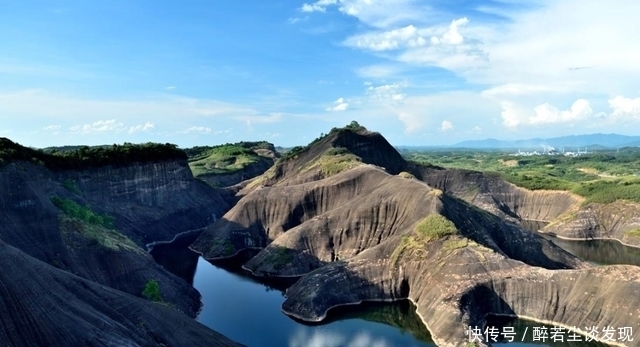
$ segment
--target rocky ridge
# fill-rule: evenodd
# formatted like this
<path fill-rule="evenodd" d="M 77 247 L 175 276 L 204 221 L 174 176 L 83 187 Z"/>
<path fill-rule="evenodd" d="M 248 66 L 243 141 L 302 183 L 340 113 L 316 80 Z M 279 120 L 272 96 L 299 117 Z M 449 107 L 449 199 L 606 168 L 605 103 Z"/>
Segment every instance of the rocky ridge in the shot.
<path fill-rule="evenodd" d="M 617 298 L 638 293 L 640 269 L 632 266 L 593 267 L 579 260 L 548 241 L 509 222 L 525 219 L 551 220 L 581 203 L 581 198 L 562 192 L 531 192 L 479 173 L 422 166 L 406 162 L 398 155 L 376 155 L 396 151 L 379 140 L 379 134 L 342 129 L 316 141 L 279 162 L 253 185 L 248 185 L 239 203 L 201 235 L 191 247 L 210 259 L 227 258 L 248 247 L 261 251 L 243 266 L 255 275 L 273 277 L 302 277 L 288 291 L 282 311 L 299 319 L 311 321 L 323 320 L 330 308 L 367 301 L 388 301 L 409 298 L 416 304 L 418 312 L 440 346 L 460 346 L 466 344 L 465 325 L 483 325 L 488 314 L 510 314 L 567 326 L 610 325 L 630 326 L 640 321 L 640 302 L 634 299 L 623 305 Z M 354 155 L 359 163 L 328 175 L 317 162 L 336 148 L 344 155 Z M 455 226 L 452 234 L 424 236 L 419 226 L 434 215 Z M 640 338 L 640 325 L 633 331 Z M 413 175 L 397 175 L 405 170 Z"/>

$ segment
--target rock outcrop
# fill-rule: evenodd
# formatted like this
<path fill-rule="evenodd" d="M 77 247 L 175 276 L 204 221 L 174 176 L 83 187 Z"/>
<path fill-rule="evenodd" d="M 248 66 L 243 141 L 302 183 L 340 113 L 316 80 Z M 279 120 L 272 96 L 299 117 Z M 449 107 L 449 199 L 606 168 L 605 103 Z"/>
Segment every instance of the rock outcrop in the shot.
<path fill-rule="evenodd" d="M 221 345 L 234 344 L 193 321 L 201 305 L 198 291 L 157 264 L 143 248 L 147 242 L 171 240 L 175 235 L 191 228 L 200 228 L 219 217 L 229 208 L 230 195 L 193 179 L 185 159 L 138 162 L 115 166 L 93 166 L 83 170 L 49 170 L 46 165 L 24 159 L 5 161 L 0 168 L 0 257 L 5 257 L 0 285 L 3 289 L 1 341 L 11 341 L 10 346 L 50 345 L 55 346 L 122 346 L 182 345 L 191 342 L 202 346 L 221 341 Z M 152 281 L 157 282 L 163 306 L 141 298 L 145 286 Z M 36 154 L 57 164 L 67 165 L 63 160 L 41 153 Z M 71 215 L 55 202 L 62 202 L 76 211 Z M 14 151 L 30 152 L 10 142 Z M 176 322 L 160 322 L 161 315 Z M 183 337 L 189 331 L 193 331 L 194 337 Z M 185 332 L 175 332 L 181 326 L 186 327 Z"/>
<path fill-rule="evenodd" d="M 511 315 L 572 328 L 576 327 L 585 332 L 587 327 L 616 328 L 614 339 L 618 342 L 617 327 L 632 327 L 632 341 L 619 342 L 626 346 L 638 346 L 640 335 L 640 271 L 634 266 L 582 267 L 570 270 L 549 270 L 510 259 L 495 251 L 473 245 L 454 249 L 445 246 L 447 242 L 456 242 L 460 240 L 448 239 L 431 244 L 419 257 L 405 258 L 394 264 L 383 257 L 397 247 L 398 239 L 368 250 L 345 262 L 336 262 L 309 273 L 287 290 L 287 297 L 282 311 L 299 319 L 310 321 L 322 321 L 330 308 L 367 301 L 390 301 L 409 297 L 417 306 L 417 310 L 438 346 L 462 346 L 468 343 L 467 326 L 483 327 L 489 314 Z"/>
<path fill-rule="evenodd" d="M 32 257 L 0 240 L 0 315 L 2 319 L 0 326 L 0 341 L 6 346 L 45 346 L 58 347 L 81 346 L 126 346 L 130 347 L 145 346 L 240 346 L 172 308 L 144 300 L 82 278 L 51 266 Z"/>
<path fill-rule="evenodd" d="M 342 129 L 319 139 L 280 161 L 254 184 L 247 185 L 238 204 L 203 233 L 191 247 L 210 259 L 229 258 L 245 248 L 260 251 L 242 266 L 257 276 L 302 278 L 288 290 L 283 312 L 302 320 L 317 321 L 324 319 L 331 308 L 368 301 L 411 299 L 439 346 L 461 346 L 467 344 L 466 325 L 483 326 L 488 314 L 507 314 L 567 326 L 633 326 L 634 341 L 622 344 L 637 347 L 640 336 L 640 298 L 640 268 L 629 266 L 593 267 L 537 235 L 523 229 L 513 222 L 524 220 L 551 221 L 569 210 L 578 208 L 583 199 L 565 192 L 530 192 L 492 176 L 470 171 L 435 168 L 405 162 L 394 149 L 366 131 Z M 336 153 L 358 157 L 358 164 L 342 166 L 343 170 L 321 170 L 322 159 Z M 619 298 L 635 296 L 623 304 Z"/>
<path fill-rule="evenodd" d="M 631 246 L 640 247 L 640 204 L 631 201 L 619 200 L 610 204 L 590 203 L 568 211 L 546 226 L 543 231 L 563 238 L 583 240 L 594 239 L 614 239 Z"/>

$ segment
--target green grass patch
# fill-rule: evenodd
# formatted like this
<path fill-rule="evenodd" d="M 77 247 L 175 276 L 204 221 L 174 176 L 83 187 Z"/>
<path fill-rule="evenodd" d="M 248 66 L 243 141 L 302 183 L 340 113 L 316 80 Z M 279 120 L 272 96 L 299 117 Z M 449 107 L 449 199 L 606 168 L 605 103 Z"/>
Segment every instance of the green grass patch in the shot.
<path fill-rule="evenodd" d="M 437 214 L 431 214 L 419 222 L 415 227 L 412 234 L 403 236 L 399 244 L 391 255 L 390 260 L 392 264 L 396 264 L 400 258 L 407 254 L 417 255 L 420 256 L 426 252 L 425 248 L 428 243 L 441 238 L 452 235 L 457 235 L 458 231 L 454 224 L 444 216 Z M 450 247 L 455 246 L 452 243 Z"/>
<path fill-rule="evenodd" d="M 223 146 L 212 147 L 189 160 L 189 165 L 194 176 L 199 176 L 211 174 L 220 174 L 229 173 L 241 170 L 251 164 L 258 162 L 262 158 L 250 148 L 235 144 L 221 145 Z"/>
<path fill-rule="evenodd" d="M 212 252 L 219 252 L 223 256 L 229 256 L 233 254 L 235 250 L 235 248 L 228 237 L 223 239 L 216 239 L 210 248 Z"/>
<path fill-rule="evenodd" d="M 640 239 L 640 228 L 636 228 L 636 229 L 629 230 L 624 233 L 625 237 L 633 238 L 637 238 Z"/>
<path fill-rule="evenodd" d="M 155 302 L 163 302 L 163 299 L 160 292 L 160 288 L 158 282 L 155 280 L 149 280 L 145 285 L 142 292 L 142 296 L 148 300 Z"/>
<path fill-rule="evenodd" d="M 439 214 L 432 214 L 427 217 L 419 222 L 413 231 L 427 241 L 438 239 L 450 235 L 454 235 L 458 233 L 456 226 L 449 220 L 445 217 Z"/>
<path fill-rule="evenodd" d="M 114 229 L 115 225 L 115 219 L 108 215 L 95 213 L 90 208 L 81 205 L 70 199 L 64 199 L 57 196 L 50 197 L 50 199 L 53 204 L 64 212 L 65 215 L 82 221 L 88 224 L 102 227 L 106 229 Z"/>
<path fill-rule="evenodd" d="M 74 194 L 79 195 L 81 194 L 81 191 L 78 186 L 76 181 L 70 179 L 66 179 L 62 182 L 62 186 L 70 192 Z"/>
<path fill-rule="evenodd" d="M 301 170 L 302 173 L 310 170 L 319 168 L 324 177 L 329 177 L 348 170 L 356 167 L 362 165 L 361 158 L 351 153 L 343 154 L 327 154 L 333 149 L 330 149 L 317 159 Z"/>
<path fill-rule="evenodd" d="M 617 200 L 622 199 L 629 200 L 640 203 L 640 179 L 618 179 L 614 180 L 600 180 L 595 182 L 583 183 L 573 190 L 573 192 L 586 198 L 585 203 L 611 203 Z"/>
<path fill-rule="evenodd" d="M 74 232 L 78 232 L 85 237 L 108 249 L 116 251 L 126 250 L 138 253 L 145 253 L 142 249 L 136 245 L 133 241 L 116 230 L 104 227 L 100 225 L 90 224 L 79 219 L 67 216 L 62 216 L 60 219 L 60 229 L 63 234 L 68 234 Z"/>
<path fill-rule="evenodd" d="M 269 251 L 267 255 L 264 260 L 265 263 L 272 265 L 274 269 L 278 270 L 289 264 L 294 260 L 293 251 L 289 248 L 278 246 L 273 246 Z"/>
<path fill-rule="evenodd" d="M 408 179 L 415 179 L 415 176 L 409 172 L 403 171 L 399 173 L 398 176 Z"/>

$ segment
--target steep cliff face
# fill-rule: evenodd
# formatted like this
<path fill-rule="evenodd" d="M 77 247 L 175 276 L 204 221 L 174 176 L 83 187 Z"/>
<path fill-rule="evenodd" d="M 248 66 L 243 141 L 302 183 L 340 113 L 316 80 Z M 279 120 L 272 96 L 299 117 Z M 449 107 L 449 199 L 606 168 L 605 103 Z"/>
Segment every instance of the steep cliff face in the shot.
<path fill-rule="evenodd" d="M 83 198 L 98 211 L 107 213 L 115 217 L 118 229 L 135 240 L 145 244 L 155 241 L 169 241 L 177 234 L 189 230 L 201 228 L 221 217 L 230 208 L 229 193 L 223 190 L 210 188 L 204 183 L 194 179 L 186 161 L 165 161 L 153 163 L 135 164 L 119 168 L 104 167 L 77 172 L 63 172 L 57 175 L 56 180 L 77 187 L 76 196 Z"/>
<path fill-rule="evenodd" d="M 49 200 L 55 196 L 69 197 L 97 211 L 105 212 L 115 217 L 117 229 L 134 240 L 169 240 L 178 232 L 205 225 L 210 211 L 223 211 L 226 205 L 221 196 L 204 185 L 193 182 L 184 164 L 166 163 L 139 165 L 117 169 L 91 169 L 86 172 L 67 172 L 55 174 L 41 167 L 19 161 L 0 168 L 0 207 L 4 211 L 0 216 L 0 239 L 34 257 L 66 271 L 140 297 L 146 283 L 153 279 L 159 283 L 164 300 L 171 303 L 188 315 L 195 316 L 200 306 L 200 296 L 197 291 L 159 266 L 142 248 L 141 244 L 130 247 L 107 247 L 82 231 L 85 227 L 80 221 L 61 223 L 62 211 Z M 215 205 L 216 199 L 206 199 L 211 195 L 222 203 Z"/>
<path fill-rule="evenodd" d="M 81 277 L 101 288 L 141 297 L 146 284 L 152 280 L 158 282 L 162 299 L 177 315 L 180 311 L 187 315 L 177 320 L 185 320 L 196 315 L 200 307 L 200 294 L 185 282 L 160 267 L 143 248 L 145 242 L 170 240 L 179 232 L 206 225 L 207 221 L 221 215 L 229 207 L 223 194 L 193 179 L 185 162 L 163 162 L 131 165 L 116 169 L 104 167 L 70 172 L 52 172 L 39 165 L 18 161 L 3 165 L 0 171 L 0 240 L 25 253 L 16 257 L 38 259 L 71 275 Z M 53 203 L 53 198 L 74 203 L 84 210 L 115 217 L 115 229 L 106 228 L 69 215 Z M 53 331 L 38 322 L 33 326 L 20 321 L 5 320 L 7 324 L 25 325 L 25 329 L 35 329 L 31 335 L 50 336 Z M 56 294 L 58 287 L 46 287 L 46 282 L 37 282 L 42 285 L 43 305 L 53 295 L 68 295 L 67 291 Z M 99 315 L 100 307 L 91 309 L 92 302 L 83 306 L 87 315 Z M 73 291 L 80 301 L 87 299 L 86 286 Z M 14 319 L 25 319 L 37 313 L 24 308 L 23 317 L 11 315 Z M 4 270 L 2 286 L 25 275 L 12 278 Z M 30 301 L 23 290 L 11 293 L 11 297 L 24 295 L 23 304 Z M 130 345 L 150 345 L 143 339 L 133 339 Z M 98 325 L 89 331 L 87 336 L 97 333 Z M 70 342 L 85 334 L 75 332 L 78 336 L 70 337 Z M 117 335 L 105 335 L 106 341 Z M 106 345 L 120 345 L 113 340 Z M 140 300 L 150 306 L 155 305 L 148 301 Z M 72 319 L 85 319 L 80 316 Z"/>
<path fill-rule="evenodd" d="M 322 321 L 330 308 L 367 301 L 387 301 L 408 298 L 417 304 L 417 310 L 438 346 L 465 346 L 470 341 L 465 331 L 467 326 L 484 326 L 488 314 L 511 315 L 571 327 L 578 327 L 584 331 L 585 327 L 633 327 L 632 341 L 620 342 L 626 346 L 638 346 L 640 334 L 640 272 L 634 266 L 611 266 L 596 268 L 581 264 L 578 269 L 558 271 L 535 267 L 508 258 L 498 252 L 472 243 L 456 248 L 445 245 L 462 241 L 456 238 L 448 238 L 431 244 L 421 252 L 395 262 L 384 257 L 400 244 L 398 238 L 368 250 L 345 262 L 333 263 L 307 274 L 287 291 L 287 298 L 283 305 L 284 312 L 299 319 L 310 321 Z"/>
<path fill-rule="evenodd" d="M 331 149 L 337 149 L 342 150 L 355 156 L 363 163 L 384 167 L 386 171 L 396 175 L 405 168 L 406 162 L 402 157 L 388 142 L 380 133 L 370 132 L 365 129 L 357 131 L 346 129 L 335 129 L 330 133 L 304 148 L 297 150 L 293 153 L 289 153 L 279 160 L 271 170 L 266 173 L 260 183 L 266 186 L 294 184 L 298 184 L 324 178 L 328 176 L 320 170 L 304 170 L 310 167 Z"/>
<path fill-rule="evenodd" d="M 569 211 L 562 215 L 557 219 L 545 227 L 543 231 L 555 234 L 561 237 L 583 240 L 597 238 L 609 238 L 618 240 L 629 245 L 640 247 L 640 204 L 634 202 L 622 200 L 615 201 L 617 202 L 607 204 L 591 203 Z"/>
<path fill-rule="evenodd" d="M 371 148 L 373 135 L 364 131 L 342 131 L 331 133 L 280 161 L 259 180 L 246 186 L 237 205 L 199 237 L 192 247 L 210 259 L 227 258 L 243 249 L 254 248 L 261 250 L 243 265 L 255 275 L 273 277 L 302 277 L 287 292 L 287 298 L 282 308 L 285 313 L 302 320 L 317 321 L 324 319 L 329 309 L 366 300 L 385 301 L 409 298 L 415 302 L 419 313 L 438 344 L 444 346 L 461 346 L 469 343 L 464 328 L 468 325 L 483 326 L 487 314 L 509 314 L 571 326 L 611 325 L 634 326 L 634 336 L 640 336 L 640 298 L 640 269 L 616 266 L 597 269 L 581 261 L 549 241 L 512 223 L 524 220 L 552 221 L 568 211 L 579 209 L 582 199 L 566 192 L 530 191 L 516 187 L 496 177 L 472 171 L 439 169 L 404 162 L 390 145 L 379 142 Z M 339 170 L 322 170 L 322 161 L 330 153 L 358 156 L 358 166 L 342 165 Z M 620 296 L 637 295 L 627 304 L 619 304 Z M 415 175 L 398 174 L 402 169 Z"/>
<path fill-rule="evenodd" d="M 475 171 L 456 169 L 439 169 L 424 167 L 415 167 L 416 176 L 430 185 L 488 211 L 501 217 L 515 221 L 521 219 L 551 222 L 566 211 L 577 208 L 584 199 L 572 193 L 563 191 L 531 191 L 511 184 L 498 177 Z"/>
<path fill-rule="evenodd" d="M 149 302 L 57 269 L 26 254 L 0 241 L 0 294 L 0 315 L 2 319 L 0 326 L 0 340 L 4 346 L 48 346 L 57 347 L 80 346 L 132 346 L 241 346 L 212 331 L 176 310 L 162 305 Z"/>

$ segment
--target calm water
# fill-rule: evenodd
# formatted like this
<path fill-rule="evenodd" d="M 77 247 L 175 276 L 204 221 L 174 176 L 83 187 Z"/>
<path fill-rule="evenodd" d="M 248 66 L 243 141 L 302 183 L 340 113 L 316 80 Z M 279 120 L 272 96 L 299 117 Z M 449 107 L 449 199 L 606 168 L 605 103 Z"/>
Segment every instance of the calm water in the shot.
<path fill-rule="evenodd" d="M 626 246 L 615 240 L 599 240 L 579 241 L 567 240 L 555 237 L 553 235 L 542 233 L 537 234 L 551 241 L 581 259 L 599 265 L 605 265 L 624 264 L 640 266 L 640 248 Z M 524 221 L 521 226 L 536 232 L 544 227 L 546 223 L 540 222 Z"/>
<path fill-rule="evenodd" d="M 187 249 L 195 235 L 176 240 L 173 244 L 155 246 L 151 253 L 157 261 L 170 271 L 192 284 L 202 295 L 203 308 L 197 320 L 209 327 L 249 347 L 405 347 L 434 346 L 428 331 L 424 326 L 415 312 L 415 306 L 407 301 L 390 304 L 371 304 L 343 307 L 331 310 L 326 320 L 319 324 L 307 324 L 290 318 L 281 312 L 281 305 L 285 299 L 282 285 L 276 286 L 262 283 L 233 267 L 226 269 L 213 265 Z M 519 320 L 492 317 L 488 324 L 501 330 L 505 326 L 514 326 L 516 333 L 516 342 L 503 344 L 513 347 L 554 346 L 550 343 L 533 342 L 531 331 L 542 324 Z M 582 347 L 603 345 L 584 342 L 571 344 L 566 342 L 561 346 Z M 466 328 L 461 326 L 461 332 Z"/>

